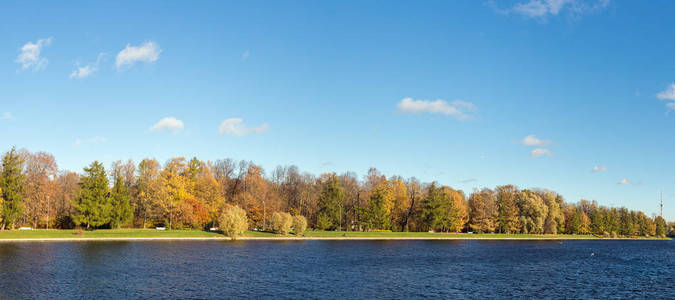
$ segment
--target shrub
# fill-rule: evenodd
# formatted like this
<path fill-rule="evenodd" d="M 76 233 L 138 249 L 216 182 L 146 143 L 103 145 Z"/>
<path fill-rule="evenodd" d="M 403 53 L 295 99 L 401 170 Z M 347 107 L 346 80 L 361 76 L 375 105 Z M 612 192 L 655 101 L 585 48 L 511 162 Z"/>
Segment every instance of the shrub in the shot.
<path fill-rule="evenodd" d="M 307 227 L 307 221 L 305 217 L 301 215 L 297 215 L 293 217 L 292 228 L 295 234 L 299 236 L 303 234 Z"/>
<path fill-rule="evenodd" d="M 219 221 L 220 227 L 224 234 L 234 240 L 245 231 L 248 227 L 248 219 L 244 210 L 237 206 L 235 206 L 226 210 L 220 217 Z"/>
<path fill-rule="evenodd" d="M 317 222 L 316 220 L 315 228 L 319 230 L 326 230 L 333 226 L 330 217 L 323 213 L 320 213 L 317 217 Z"/>
<path fill-rule="evenodd" d="M 615 231 L 612 231 L 611 234 L 611 238 L 617 238 L 618 235 L 617 234 Z"/>
<path fill-rule="evenodd" d="M 281 212 L 276 212 L 272 215 L 271 226 L 273 231 L 280 234 L 287 234 L 290 232 L 293 222 L 291 215 L 289 213 Z"/>

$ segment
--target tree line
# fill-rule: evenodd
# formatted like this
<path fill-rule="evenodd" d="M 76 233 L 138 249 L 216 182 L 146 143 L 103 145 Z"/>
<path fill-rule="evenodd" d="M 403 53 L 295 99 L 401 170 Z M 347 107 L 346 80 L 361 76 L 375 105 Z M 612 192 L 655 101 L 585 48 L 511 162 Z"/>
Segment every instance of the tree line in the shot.
<path fill-rule="evenodd" d="M 475 190 L 468 196 L 462 191 L 435 182 L 423 183 L 415 178 L 387 177 L 372 167 L 362 180 L 353 173 L 315 175 L 301 171 L 295 166 L 279 166 L 266 175 L 261 167 L 251 162 L 226 159 L 205 162 L 194 158 L 188 160 L 182 157 L 171 158 L 163 164 L 154 159 L 143 159 L 140 163 L 116 161 L 107 169 L 97 160 L 84 168 L 82 174 L 59 170 L 53 155 L 43 152 L 31 152 L 13 148 L 3 155 L 0 173 L 0 229 L 12 229 L 22 225 L 40 228 L 119 228 L 124 227 L 147 228 L 163 226 L 173 229 L 198 229 L 218 227 L 219 222 L 234 222 L 228 214 L 236 206 L 244 212 L 249 223 L 241 225 L 253 229 L 286 232 L 295 221 L 318 230 L 407 231 L 555 234 L 592 234 L 608 236 L 665 236 L 669 226 L 661 216 L 648 217 L 644 212 L 598 205 L 595 201 L 581 200 L 575 203 L 567 203 L 560 194 L 546 189 L 520 189 L 512 184 Z M 292 216 L 302 216 L 303 221 L 294 220 Z"/>

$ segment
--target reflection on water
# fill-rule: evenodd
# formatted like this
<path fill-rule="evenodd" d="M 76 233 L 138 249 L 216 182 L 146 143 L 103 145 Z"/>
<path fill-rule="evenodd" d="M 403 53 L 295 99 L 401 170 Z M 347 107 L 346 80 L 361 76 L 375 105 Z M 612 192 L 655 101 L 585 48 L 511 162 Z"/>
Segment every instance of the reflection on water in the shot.
<path fill-rule="evenodd" d="M 0 298 L 234 298 L 414 298 L 418 297 L 465 298 L 561 297 L 584 298 L 630 297 L 651 298 L 675 298 L 675 242 L 671 241 L 452 241 L 177 241 L 145 242 L 60 242 L 0 243 Z"/>

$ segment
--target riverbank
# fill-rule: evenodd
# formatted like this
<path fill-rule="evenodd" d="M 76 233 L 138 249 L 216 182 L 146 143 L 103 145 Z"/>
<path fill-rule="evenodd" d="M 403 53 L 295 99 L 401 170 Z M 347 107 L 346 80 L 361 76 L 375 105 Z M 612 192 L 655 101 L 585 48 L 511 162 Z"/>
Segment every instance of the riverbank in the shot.
<path fill-rule="evenodd" d="M 485 234 L 451 233 L 407 232 L 372 232 L 308 231 L 302 236 L 286 235 L 281 235 L 269 232 L 246 231 L 240 240 L 464 240 L 468 239 L 489 240 L 607 240 L 611 238 L 603 238 L 591 235 L 569 235 L 565 234 L 553 235 L 518 234 Z M 196 230 L 166 230 L 142 229 L 122 229 L 118 230 L 100 230 L 88 231 L 66 230 L 11 230 L 0 231 L 0 242 L 37 241 L 151 241 L 174 240 L 230 240 L 219 232 L 215 232 Z M 650 238 L 641 237 L 637 238 L 613 238 L 615 239 L 654 240 L 659 238 Z"/>

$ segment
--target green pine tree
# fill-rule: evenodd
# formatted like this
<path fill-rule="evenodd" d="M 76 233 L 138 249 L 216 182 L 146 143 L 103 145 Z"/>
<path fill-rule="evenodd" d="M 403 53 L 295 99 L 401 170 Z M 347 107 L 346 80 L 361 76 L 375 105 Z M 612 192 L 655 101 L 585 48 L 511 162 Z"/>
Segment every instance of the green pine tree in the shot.
<path fill-rule="evenodd" d="M 133 211 L 130 202 L 130 195 L 128 187 L 125 185 L 121 176 L 116 176 L 114 185 L 111 194 L 111 213 L 110 218 L 111 228 L 118 229 L 122 226 L 130 223 L 133 217 Z"/>
<path fill-rule="evenodd" d="M 444 227 L 449 214 L 447 199 L 442 189 L 437 187 L 434 181 L 429 188 L 427 195 L 423 200 L 422 207 L 422 220 L 429 230 L 436 230 Z"/>
<path fill-rule="evenodd" d="M 21 217 L 24 208 L 23 203 L 23 199 L 25 178 L 22 173 L 22 169 L 23 161 L 14 147 L 10 151 L 5 154 L 2 159 L 2 171 L 0 175 L 0 185 L 1 195 L 4 200 L 2 206 L 2 211 L 3 219 L 2 228 L 9 227 L 7 228 L 13 229 L 17 220 Z"/>
<path fill-rule="evenodd" d="M 103 165 L 96 160 L 88 167 L 84 168 L 85 174 L 80 181 L 80 191 L 79 195 L 73 204 L 76 211 L 73 221 L 77 224 L 86 225 L 87 229 L 99 227 L 110 222 L 110 212 L 111 208 L 110 197 L 108 189 L 108 180 Z"/>
<path fill-rule="evenodd" d="M 340 227 L 340 218 L 345 219 L 344 213 L 341 212 L 342 203 L 344 203 L 346 198 L 343 188 L 340 186 L 336 176 L 332 174 L 329 179 L 324 184 L 320 195 L 318 201 L 319 210 L 318 215 L 320 218 L 321 224 L 324 229 L 335 229 Z"/>
<path fill-rule="evenodd" d="M 370 200 L 368 212 L 368 218 L 370 227 L 377 229 L 386 229 L 390 228 L 390 220 L 391 218 L 387 210 L 386 205 L 386 201 L 384 191 L 380 189 L 375 189 L 371 195 Z"/>

